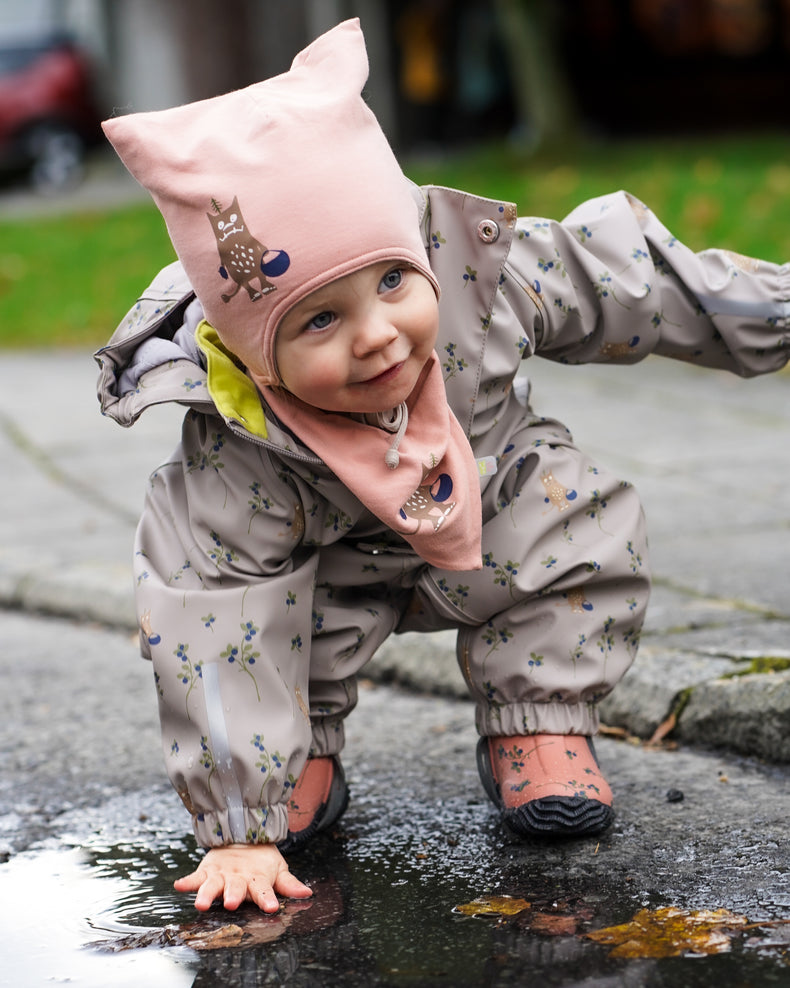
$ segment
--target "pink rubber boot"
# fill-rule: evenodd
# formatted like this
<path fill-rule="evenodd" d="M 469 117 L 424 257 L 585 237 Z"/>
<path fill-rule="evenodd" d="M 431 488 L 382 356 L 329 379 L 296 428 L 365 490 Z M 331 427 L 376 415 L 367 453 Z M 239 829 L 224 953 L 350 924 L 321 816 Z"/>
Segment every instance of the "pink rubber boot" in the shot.
<path fill-rule="evenodd" d="M 340 761 L 335 756 L 322 756 L 308 759 L 298 779 L 288 804 L 288 818 L 289 832 L 287 838 L 277 845 L 282 853 L 293 853 L 303 849 L 316 833 L 328 828 L 338 820 L 348 805 L 349 793 Z"/>
<path fill-rule="evenodd" d="M 610 826 L 614 818 L 612 791 L 601 773 L 591 739 L 585 736 L 536 734 L 527 736 L 484 737 L 479 740 L 477 752 L 478 768 L 486 793 L 502 813 L 505 823 L 520 836 L 581 836 L 598 834 Z"/>

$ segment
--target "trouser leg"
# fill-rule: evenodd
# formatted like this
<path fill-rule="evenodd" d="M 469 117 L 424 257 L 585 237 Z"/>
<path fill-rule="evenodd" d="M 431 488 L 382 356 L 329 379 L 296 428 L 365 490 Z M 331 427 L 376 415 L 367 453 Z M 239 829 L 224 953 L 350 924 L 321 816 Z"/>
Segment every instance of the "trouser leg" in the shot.
<path fill-rule="evenodd" d="M 642 507 L 633 487 L 614 478 L 574 446 L 560 425 L 542 423 L 522 429 L 484 498 L 483 570 L 463 574 L 430 570 L 419 585 L 438 607 L 455 609 L 459 619 L 458 660 L 475 703 L 477 728 L 482 735 L 595 733 L 598 727 L 597 706 L 624 674 L 635 656 L 649 593 L 646 539 Z"/>
<path fill-rule="evenodd" d="M 311 757 L 338 754 L 344 746 L 344 721 L 357 703 L 357 674 L 393 631 L 410 596 L 410 590 L 401 588 L 404 570 L 419 565 L 420 561 L 410 556 L 410 563 L 391 557 L 372 556 L 349 545 L 340 544 L 328 548 L 322 555 L 314 598 L 309 687 L 309 712 L 312 731 Z"/>

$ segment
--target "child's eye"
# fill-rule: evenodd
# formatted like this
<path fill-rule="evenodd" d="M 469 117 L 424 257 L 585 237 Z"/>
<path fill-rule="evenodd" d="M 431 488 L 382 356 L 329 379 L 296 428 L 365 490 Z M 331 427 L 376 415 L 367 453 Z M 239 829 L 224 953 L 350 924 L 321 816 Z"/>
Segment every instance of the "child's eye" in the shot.
<path fill-rule="evenodd" d="M 390 291 L 398 287 L 401 283 L 403 279 L 403 270 L 398 268 L 388 271 L 382 278 L 379 285 L 379 292 L 385 292 Z"/>
<path fill-rule="evenodd" d="M 323 311 L 314 316 L 307 325 L 307 329 L 309 330 L 318 329 L 316 330 L 326 329 L 331 323 L 333 319 L 333 314 L 329 311 Z"/>

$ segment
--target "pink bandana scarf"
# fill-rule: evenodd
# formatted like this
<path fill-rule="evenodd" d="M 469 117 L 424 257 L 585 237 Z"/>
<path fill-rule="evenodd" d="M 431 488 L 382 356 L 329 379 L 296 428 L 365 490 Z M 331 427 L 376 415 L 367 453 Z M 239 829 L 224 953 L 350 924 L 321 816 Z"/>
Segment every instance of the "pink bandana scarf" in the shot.
<path fill-rule="evenodd" d="M 407 402 L 408 425 L 397 447 L 396 467 L 387 466 L 392 459 L 393 435 L 389 432 L 338 413 L 322 411 L 285 394 L 266 388 L 263 396 L 279 419 L 309 446 L 355 496 L 392 530 L 402 536 L 425 561 L 441 569 L 462 571 L 482 569 L 481 548 L 482 517 L 479 469 L 465 433 L 447 403 L 439 360 L 434 352 Z"/>

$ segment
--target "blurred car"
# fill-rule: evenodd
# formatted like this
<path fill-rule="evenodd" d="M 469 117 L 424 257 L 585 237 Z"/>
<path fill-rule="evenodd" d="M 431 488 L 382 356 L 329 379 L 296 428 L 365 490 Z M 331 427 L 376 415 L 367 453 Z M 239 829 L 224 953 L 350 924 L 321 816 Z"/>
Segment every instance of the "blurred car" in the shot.
<path fill-rule="evenodd" d="M 35 188 L 43 192 L 60 190 L 77 184 L 82 177 L 87 149 L 98 140 L 100 115 L 96 104 L 92 74 L 86 59 L 69 40 L 53 39 L 35 43 L 0 46 L 0 168 L 5 176 L 26 176 Z"/>

